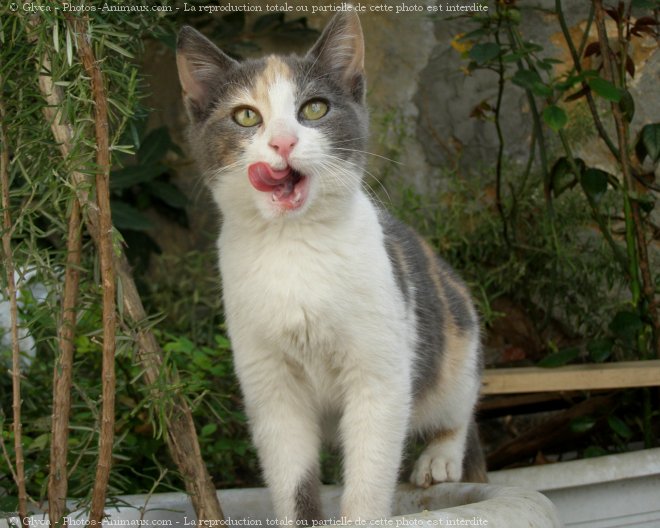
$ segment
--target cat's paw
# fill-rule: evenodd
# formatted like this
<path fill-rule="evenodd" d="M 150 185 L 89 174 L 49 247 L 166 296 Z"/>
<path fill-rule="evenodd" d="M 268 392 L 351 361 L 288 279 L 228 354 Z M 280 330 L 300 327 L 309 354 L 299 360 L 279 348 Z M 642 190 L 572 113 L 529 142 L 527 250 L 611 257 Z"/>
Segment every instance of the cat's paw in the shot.
<path fill-rule="evenodd" d="M 410 477 L 411 483 L 422 488 L 427 488 L 433 484 L 441 482 L 454 481 L 460 481 L 462 474 L 462 463 L 463 455 L 462 451 L 454 448 L 446 443 L 436 443 L 428 446 L 420 456 L 416 462 Z"/>

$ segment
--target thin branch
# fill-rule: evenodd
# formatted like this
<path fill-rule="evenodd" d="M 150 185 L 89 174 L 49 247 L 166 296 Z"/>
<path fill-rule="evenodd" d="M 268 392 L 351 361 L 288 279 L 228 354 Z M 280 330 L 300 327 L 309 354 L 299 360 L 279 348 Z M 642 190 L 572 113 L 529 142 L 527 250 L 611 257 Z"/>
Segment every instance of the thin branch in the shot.
<path fill-rule="evenodd" d="M 593 95 L 586 81 L 582 79 L 581 85 L 585 92 L 586 98 L 594 124 L 599 135 L 615 158 L 619 159 L 619 151 L 610 138 L 600 118 Z M 562 9 L 561 0 L 556 0 L 555 5 L 558 18 L 563 35 L 566 42 L 572 58 L 575 70 L 580 75 L 583 71 L 580 58 L 581 56 L 576 49 L 568 28 Z M 586 36 L 588 29 L 584 31 Z"/>
<path fill-rule="evenodd" d="M 96 197 L 99 214 L 99 250 L 103 296 L 102 310 L 103 318 L 102 385 L 102 404 L 99 454 L 90 512 L 90 522 L 101 522 L 104 515 L 104 508 L 112 461 L 112 453 L 114 437 L 116 375 L 115 377 L 116 285 L 113 254 L 112 225 L 109 191 L 110 158 L 108 124 L 108 105 L 102 73 L 97 63 L 91 46 L 89 34 L 89 21 L 87 16 L 77 17 L 67 16 L 67 23 L 76 36 L 79 57 L 90 80 L 94 105 L 94 114 L 96 145 Z"/>
<path fill-rule="evenodd" d="M 6 116 L 4 102 L 0 99 L 0 137 L 2 150 L 0 154 L 0 183 L 2 187 L 3 228 L 2 237 L 2 243 L 7 281 L 7 292 L 10 304 L 12 355 L 12 368 L 13 422 L 15 461 L 15 480 L 18 490 L 18 508 L 21 524 L 25 526 L 27 514 L 27 497 L 22 442 L 20 368 L 20 356 L 18 326 L 18 316 L 17 293 L 14 275 L 14 266 L 11 242 L 12 223 L 10 209 L 9 176 L 9 151 L 6 130 Z M 0 87 L 3 81 L 0 77 Z"/>
<path fill-rule="evenodd" d="M 59 330 L 59 346 L 60 354 L 55 364 L 53 378 L 53 408 L 49 482 L 48 487 L 50 525 L 60 525 L 66 509 L 66 499 L 68 488 L 67 462 L 73 362 L 76 315 L 76 308 L 79 286 L 82 240 L 80 203 L 74 197 L 69 219 L 67 249 L 67 258 L 62 306 L 62 319 Z"/>
<path fill-rule="evenodd" d="M 498 54 L 498 88 L 494 119 L 496 131 L 498 139 L 498 151 L 495 171 L 496 181 L 496 194 L 495 198 L 496 206 L 501 220 L 503 237 L 507 245 L 511 247 L 508 231 L 508 221 L 502 200 L 502 175 L 504 148 L 504 138 L 500 121 L 501 110 L 505 84 L 504 71 L 505 70 L 502 55 Z M 495 32 L 495 40 L 497 45 L 501 47 L 500 36 L 500 30 L 502 22 L 501 4 L 497 3 L 497 28 Z"/>

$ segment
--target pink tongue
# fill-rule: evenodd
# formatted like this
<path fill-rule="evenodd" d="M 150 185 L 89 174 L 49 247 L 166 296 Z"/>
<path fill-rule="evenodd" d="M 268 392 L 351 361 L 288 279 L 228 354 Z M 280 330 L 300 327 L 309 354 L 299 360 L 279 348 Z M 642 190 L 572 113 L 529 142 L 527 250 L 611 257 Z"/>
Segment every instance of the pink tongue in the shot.
<path fill-rule="evenodd" d="M 293 183 L 292 178 L 287 178 L 291 175 L 291 170 L 288 166 L 285 170 L 275 170 L 268 164 L 264 162 L 258 162 L 248 166 L 248 177 L 250 182 L 255 189 L 264 192 L 274 192 L 279 199 L 282 195 L 289 195 L 293 190 Z"/>

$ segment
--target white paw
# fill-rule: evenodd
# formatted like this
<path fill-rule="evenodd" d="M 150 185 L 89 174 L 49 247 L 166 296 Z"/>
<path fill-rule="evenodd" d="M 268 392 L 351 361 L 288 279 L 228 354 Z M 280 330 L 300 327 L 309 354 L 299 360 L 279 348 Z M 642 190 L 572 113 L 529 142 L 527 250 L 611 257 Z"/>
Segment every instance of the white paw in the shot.
<path fill-rule="evenodd" d="M 423 488 L 427 488 L 433 484 L 441 482 L 454 481 L 460 481 L 462 474 L 462 463 L 463 455 L 462 450 L 457 449 L 446 443 L 429 445 L 421 455 L 416 462 L 410 478 L 411 483 Z"/>

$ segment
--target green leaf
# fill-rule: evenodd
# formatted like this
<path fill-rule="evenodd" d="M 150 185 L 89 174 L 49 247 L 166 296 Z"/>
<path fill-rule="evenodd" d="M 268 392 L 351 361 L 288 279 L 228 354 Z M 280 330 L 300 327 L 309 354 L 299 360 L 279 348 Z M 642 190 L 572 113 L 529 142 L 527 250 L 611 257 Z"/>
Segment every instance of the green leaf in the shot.
<path fill-rule="evenodd" d="M 160 127 L 150 132 L 143 140 L 137 153 L 141 165 L 149 165 L 161 161 L 167 152 L 172 147 L 172 142 L 168 131 L 166 127 Z"/>
<path fill-rule="evenodd" d="M 125 202 L 113 200 L 111 202 L 112 217 L 113 225 L 117 228 L 138 231 L 144 231 L 152 228 L 153 226 L 149 219 L 138 210 Z"/>
<path fill-rule="evenodd" d="M 559 131 L 566 126 L 568 119 L 566 112 L 561 108 L 555 105 L 549 105 L 544 109 L 543 114 L 543 118 L 545 122 L 549 127 L 555 131 Z"/>
<path fill-rule="evenodd" d="M 583 173 L 580 179 L 581 184 L 586 194 L 587 194 L 597 203 L 601 200 L 607 189 L 609 175 L 604 171 L 597 169 L 590 168 Z"/>
<path fill-rule="evenodd" d="M 47 447 L 48 443 L 51 435 L 47 433 L 43 433 L 35 438 L 28 448 L 27 452 L 41 451 Z"/>
<path fill-rule="evenodd" d="M 584 75 L 580 74 L 581 75 L 573 75 L 567 76 L 564 80 L 556 82 L 554 86 L 559 90 L 564 91 L 568 90 L 584 79 Z"/>
<path fill-rule="evenodd" d="M 185 337 L 181 337 L 176 340 L 168 343 L 163 347 L 166 352 L 179 352 L 187 354 L 191 353 L 195 349 L 195 345 L 192 341 Z"/>
<path fill-rule="evenodd" d="M 619 102 L 619 106 L 622 113 L 627 122 L 630 123 L 634 117 L 635 109 L 635 105 L 634 100 L 632 96 L 628 90 L 625 90 L 622 95 L 621 99 Z"/>
<path fill-rule="evenodd" d="M 596 423 L 596 418 L 589 416 L 584 416 L 575 419 L 570 422 L 569 427 L 570 430 L 575 433 L 583 433 L 588 431 L 593 428 Z"/>
<path fill-rule="evenodd" d="M 629 427 L 625 422 L 616 416 L 612 415 L 613 416 L 608 417 L 608 423 L 610 427 L 616 434 L 625 439 L 629 439 L 633 434 L 632 430 Z"/>
<path fill-rule="evenodd" d="M 537 72 L 530 70 L 518 70 L 514 75 L 511 80 L 515 84 L 524 88 L 531 90 L 535 83 L 542 83 L 542 79 Z"/>
<path fill-rule="evenodd" d="M 152 165 L 140 165 L 127 167 L 111 172 L 110 179 L 110 188 L 114 191 L 120 191 L 131 187 L 138 184 L 148 182 L 163 174 L 167 171 L 166 167 L 160 164 L 154 164 Z"/>
<path fill-rule="evenodd" d="M 609 81 L 600 77 L 592 77 L 587 79 L 587 82 L 593 92 L 607 100 L 618 103 L 621 99 L 623 95 L 623 91 L 618 88 Z"/>
<path fill-rule="evenodd" d="M 202 427 L 201 432 L 201 437 L 206 437 L 212 435 L 217 429 L 217 424 L 213 423 L 209 423 Z"/>
<path fill-rule="evenodd" d="M 534 83 L 531 90 L 533 94 L 542 97 L 548 97 L 552 96 L 553 92 L 552 88 L 544 83 L 540 82 L 536 82 L 538 83 Z"/>
<path fill-rule="evenodd" d="M 569 348 L 563 349 L 547 356 L 538 362 L 538 366 L 546 368 L 552 368 L 565 365 L 578 358 L 580 353 L 578 348 L 571 347 Z"/>
<path fill-rule="evenodd" d="M 584 454 L 584 458 L 593 458 L 595 457 L 607 455 L 608 453 L 606 450 L 601 447 L 597 446 L 590 446 L 585 449 Z"/>
<path fill-rule="evenodd" d="M 609 329 L 616 335 L 622 338 L 633 339 L 638 331 L 642 329 L 644 325 L 638 314 L 633 312 L 624 310 L 617 313 L 610 324 Z"/>
<path fill-rule="evenodd" d="M 469 58 L 473 59 L 478 65 L 482 65 L 494 59 L 500 54 L 501 48 L 497 43 L 491 42 L 477 44 L 471 48 L 468 54 Z"/>
<path fill-rule="evenodd" d="M 599 363 L 603 362 L 609 358 L 611 354 L 614 343 L 612 339 L 608 338 L 602 338 L 591 341 L 587 345 L 587 349 L 589 353 L 589 356 L 594 362 Z"/>
<path fill-rule="evenodd" d="M 108 39 L 103 39 L 103 44 L 107 47 L 116 52 L 128 58 L 132 59 L 135 57 L 132 53 L 118 45 L 112 42 Z"/>
<path fill-rule="evenodd" d="M 223 335 L 219 334 L 218 334 L 214 336 L 214 339 L 219 348 L 223 350 L 230 350 L 231 346 L 229 339 Z"/>
<path fill-rule="evenodd" d="M 551 177 L 553 194 L 556 197 L 560 196 L 563 192 L 577 183 L 577 178 L 567 158 L 565 157 L 561 157 L 556 161 L 551 170 Z"/>
<path fill-rule="evenodd" d="M 67 30 L 65 35 L 66 51 L 67 62 L 70 67 L 73 62 L 73 47 L 71 34 L 71 30 L 67 25 Z"/>
<path fill-rule="evenodd" d="M 635 201 L 644 212 L 649 213 L 654 209 L 655 205 L 655 199 L 653 194 L 649 192 L 643 193 L 629 191 L 628 195 L 631 200 Z"/>
<path fill-rule="evenodd" d="M 187 197 L 175 186 L 167 182 L 159 181 L 153 181 L 146 184 L 147 191 L 173 208 L 180 209 L 184 208 L 187 203 Z"/>
<path fill-rule="evenodd" d="M 660 123 L 653 123 L 655 124 L 650 124 L 643 127 L 641 133 L 641 141 L 645 148 L 646 153 L 654 164 L 660 160 Z"/>

